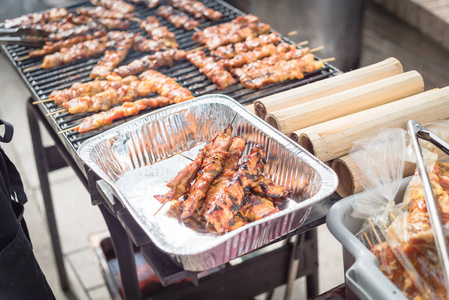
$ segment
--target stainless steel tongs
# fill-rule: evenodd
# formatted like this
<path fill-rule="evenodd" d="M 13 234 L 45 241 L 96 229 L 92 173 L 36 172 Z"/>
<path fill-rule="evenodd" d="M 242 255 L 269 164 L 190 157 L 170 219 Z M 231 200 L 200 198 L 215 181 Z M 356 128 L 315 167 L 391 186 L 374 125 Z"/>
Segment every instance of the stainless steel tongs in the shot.
<path fill-rule="evenodd" d="M 47 40 L 50 33 L 42 30 L 29 28 L 0 28 L 0 44 L 17 44 L 25 46 L 34 47 L 42 47 Z"/>
<path fill-rule="evenodd" d="M 425 167 L 421 149 L 418 140 L 420 138 L 430 142 L 447 154 L 449 154 L 449 143 L 448 143 L 416 121 L 410 120 L 407 125 L 409 136 L 413 146 L 416 157 L 416 165 L 421 179 L 421 183 L 423 188 L 425 200 L 430 219 L 431 225 L 434 231 L 435 241 L 438 253 L 441 260 L 441 264 L 447 287 L 449 287 L 449 260 L 448 243 L 444 233 L 444 230 L 439 211 L 433 192 L 428 174 Z"/>

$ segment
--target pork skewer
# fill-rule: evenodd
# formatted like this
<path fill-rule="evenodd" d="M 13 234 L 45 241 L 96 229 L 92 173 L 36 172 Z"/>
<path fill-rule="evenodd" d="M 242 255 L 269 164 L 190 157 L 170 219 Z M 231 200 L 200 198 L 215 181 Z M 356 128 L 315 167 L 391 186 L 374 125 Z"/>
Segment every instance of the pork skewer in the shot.
<path fill-rule="evenodd" d="M 92 5 L 97 6 L 103 7 L 109 10 L 116 11 L 120 12 L 125 14 L 132 13 L 136 10 L 134 6 L 123 1 L 117 0 L 92 0 L 90 1 Z"/>
<path fill-rule="evenodd" d="M 93 96 L 111 87 L 118 89 L 122 84 L 129 84 L 134 81 L 137 81 L 137 77 L 133 76 L 130 76 L 125 78 L 114 78 L 111 80 L 103 80 L 93 81 L 85 83 L 74 83 L 70 88 L 61 90 L 55 90 L 49 95 L 49 99 L 52 99 L 58 107 L 62 107 L 63 103 L 76 98 L 84 96 Z"/>
<path fill-rule="evenodd" d="M 265 45 L 282 41 L 282 38 L 276 33 L 274 32 L 269 34 L 264 34 L 257 37 L 248 37 L 245 41 L 234 44 L 230 44 L 225 46 L 220 46 L 215 50 L 211 51 L 211 55 L 216 56 L 223 59 L 228 59 L 232 58 L 237 54 L 250 51 L 258 47 Z"/>
<path fill-rule="evenodd" d="M 163 66 L 172 66 L 174 61 L 178 61 L 186 59 L 186 52 L 183 50 L 179 50 L 169 49 L 171 50 L 162 51 L 154 53 L 155 54 L 145 56 L 139 59 L 134 60 L 130 64 L 121 66 L 113 70 L 115 73 L 122 77 L 140 73 L 146 70 L 159 68 Z"/>
<path fill-rule="evenodd" d="M 200 25 L 200 22 L 190 18 L 187 14 L 174 8 L 170 6 L 161 6 L 157 11 L 158 15 L 165 18 L 177 28 L 183 27 L 184 29 L 188 30 L 192 30 Z"/>
<path fill-rule="evenodd" d="M 232 128 L 230 124 L 221 135 L 219 135 L 213 143 L 209 152 L 203 161 L 199 174 L 191 188 L 188 198 L 180 202 L 180 206 L 183 211 L 181 217 L 185 219 L 191 216 L 198 207 L 201 200 L 205 197 L 211 183 L 221 172 L 225 161 L 228 155 L 228 151 L 232 141 Z"/>
<path fill-rule="evenodd" d="M 214 50 L 220 46 L 232 43 L 242 42 L 249 37 L 255 37 L 264 34 L 269 33 L 272 28 L 268 25 L 263 23 L 259 23 L 259 19 L 253 15 L 248 15 L 246 16 L 240 16 L 229 22 L 214 26 L 210 26 L 201 31 L 195 32 L 192 37 L 198 43 L 207 45 L 210 50 Z"/>
<path fill-rule="evenodd" d="M 161 0 L 147 0 L 147 8 L 149 9 L 153 9 L 158 6 L 161 2 Z"/>
<path fill-rule="evenodd" d="M 99 38 L 107 34 L 107 30 L 99 30 L 91 34 L 79 36 L 74 37 L 69 39 L 63 40 L 56 42 L 48 42 L 40 49 L 36 49 L 29 52 L 29 56 L 34 58 L 51 54 L 58 51 L 63 48 L 68 48 L 74 45 L 85 41 L 94 39 Z"/>
<path fill-rule="evenodd" d="M 164 40 L 163 39 L 157 40 L 148 39 L 139 35 L 136 35 L 134 39 L 134 45 L 133 47 L 135 51 L 142 52 L 154 52 L 162 50 L 166 50 L 172 47 L 171 43 Z"/>
<path fill-rule="evenodd" d="M 215 62 L 212 57 L 207 57 L 203 51 L 199 51 L 187 54 L 187 59 L 194 65 L 199 68 L 200 72 L 205 75 L 216 85 L 219 90 L 224 89 L 229 86 L 235 84 L 237 82 L 228 71 L 225 70 L 219 63 Z"/>
<path fill-rule="evenodd" d="M 103 35 L 103 37 L 96 39 L 90 40 L 76 44 L 69 48 L 63 48 L 56 52 L 52 54 L 45 56 L 43 62 L 40 66 L 44 69 L 49 69 L 54 68 L 63 64 L 71 63 L 82 59 L 87 58 L 103 53 L 106 49 L 107 37 Z"/>
<path fill-rule="evenodd" d="M 77 9 L 76 10 L 77 14 L 84 15 L 97 19 L 105 18 L 110 19 L 123 19 L 121 20 L 129 19 L 127 20 L 134 18 L 134 14 L 132 13 L 124 13 L 117 11 L 112 11 L 100 6 L 96 6 L 98 7 L 81 7 Z"/>
<path fill-rule="evenodd" d="M 133 44 L 135 34 L 131 33 L 119 32 L 111 32 L 107 35 L 111 43 L 112 41 L 112 49 L 107 50 L 103 58 L 98 61 L 97 65 L 92 70 L 90 76 L 92 78 L 104 78 L 110 74 L 114 68 L 120 64 L 126 57 Z"/>
<path fill-rule="evenodd" d="M 176 37 L 174 33 L 169 31 L 167 27 L 163 26 L 155 16 L 148 16 L 145 20 L 140 23 L 140 28 L 144 31 L 154 40 L 158 40 L 162 39 L 164 40 L 171 45 L 172 48 L 176 48 L 179 46 L 178 45 L 176 41 Z"/>
<path fill-rule="evenodd" d="M 139 76 L 140 82 L 137 88 L 137 91 L 140 96 L 148 95 L 150 92 L 157 93 L 162 96 L 170 99 L 174 103 L 180 103 L 194 98 L 189 90 L 183 87 L 177 83 L 174 79 L 167 76 L 157 71 L 153 70 L 148 70 L 143 73 Z"/>
<path fill-rule="evenodd" d="M 74 128 L 77 132 L 82 133 L 97 129 L 98 129 L 104 126 L 111 125 L 113 121 L 119 119 L 130 116 L 137 115 L 141 111 L 150 108 L 155 108 L 165 106 L 171 104 L 171 100 L 165 97 L 160 96 L 156 97 L 150 98 L 145 98 L 131 102 L 126 102 L 119 106 L 113 108 L 107 111 L 104 111 L 84 118 L 82 122 L 75 128 Z"/>
<path fill-rule="evenodd" d="M 203 3 L 193 0 L 170 0 L 169 4 L 181 10 L 190 14 L 196 18 L 215 20 L 214 21 L 221 19 L 223 15 L 222 13 L 211 8 L 206 7 Z"/>
<path fill-rule="evenodd" d="M 68 15 L 68 11 L 64 8 L 52 8 L 52 9 L 45 11 L 41 13 L 35 13 L 29 14 L 13 19 L 9 19 L 5 20 L 4 24 L 5 28 L 26 27 L 37 24 L 44 24 L 50 21 L 58 20 L 62 19 Z"/>

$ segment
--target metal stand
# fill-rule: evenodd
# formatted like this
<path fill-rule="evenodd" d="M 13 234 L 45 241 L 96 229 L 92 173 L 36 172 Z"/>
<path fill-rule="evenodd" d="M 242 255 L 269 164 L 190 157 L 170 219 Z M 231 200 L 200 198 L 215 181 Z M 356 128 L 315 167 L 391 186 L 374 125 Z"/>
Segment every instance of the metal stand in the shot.
<path fill-rule="evenodd" d="M 199 279 L 196 273 L 183 270 L 174 264 L 168 256 L 160 251 L 149 239 L 129 213 L 119 202 L 115 201 L 106 184 L 102 184 L 90 170 L 83 172 L 64 146 L 39 109 L 30 102 L 26 104 L 35 157 L 46 210 L 46 214 L 61 286 L 66 293 L 72 295 L 68 278 L 64 263 L 47 173 L 70 165 L 91 195 L 92 203 L 98 204 L 108 227 L 119 265 L 125 299 L 141 299 L 132 243 L 138 247 L 165 287 L 164 290 L 151 295 L 152 299 L 212 299 L 227 299 L 231 294 L 234 299 L 247 299 L 264 292 L 269 291 L 283 284 L 287 284 L 286 300 L 290 295 L 295 278 L 306 276 L 308 298 L 318 294 L 318 264 L 316 227 L 324 223 L 326 214 L 333 203 L 340 198 L 334 197 L 321 202 L 317 209 L 312 211 L 305 224 L 290 234 L 277 240 L 289 239 L 296 236 L 295 242 L 287 242 L 280 248 L 253 258 L 234 266 L 229 265 L 210 275 Z M 43 146 L 39 124 L 40 119 L 55 142 L 55 146 L 47 147 Z M 185 279 L 190 279 L 190 281 L 171 285 Z"/>

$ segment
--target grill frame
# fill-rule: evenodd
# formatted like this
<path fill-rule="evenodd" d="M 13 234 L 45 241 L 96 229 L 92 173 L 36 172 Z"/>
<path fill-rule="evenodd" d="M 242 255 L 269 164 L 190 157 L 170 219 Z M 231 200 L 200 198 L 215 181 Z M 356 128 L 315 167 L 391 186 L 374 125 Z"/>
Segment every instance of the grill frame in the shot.
<path fill-rule="evenodd" d="M 2 54 L 6 57 L 27 87 L 34 101 L 46 99 L 52 90 L 70 87 L 73 83 L 90 81 L 89 75 L 92 68 L 103 55 L 98 56 L 48 70 L 40 69 L 26 73 L 22 70 L 42 62 L 42 58 L 29 59 L 22 61 L 17 61 L 32 48 L 16 45 L 1 45 Z M 324 68 L 308 74 L 301 80 L 291 80 L 278 83 L 256 90 L 249 90 L 244 88 L 238 83 L 220 91 L 188 61 L 177 62 L 170 68 L 164 67 L 157 70 L 162 73 L 173 78 L 183 86 L 189 88 L 195 97 L 211 93 L 220 93 L 230 96 L 242 104 L 248 104 L 261 97 L 267 96 L 329 77 L 341 73 L 338 69 L 326 62 Z M 76 152 L 81 143 L 93 136 L 154 110 L 155 109 L 147 109 L 135 116 L 124 118 L 98 130 L 81 134 L 72 131 L 56 135 L 73 158 L 80 169 L 84 171 L 83 165 Z M 70 115 L 66 112 L 50 116 L 45 115 L 58 109 L 54 103 L 49 102 L 36 105 L 46 122 L 54 133 L 77 125 L 81 119 L 92 114 Z M 201 21 L 200 29 L 230 21 L 237 16 L 246 14 L 234 7 L 220 0 L 201 0 L 206 6 L 211 7 L 224 13 L 223 19 L 216 21 Z M 177 34 L 179 49 L 190 50 L 201 46 L 190 38 L 194 31 L 187 31 L 181 28 L 177 29 L 163 18 L 158 16 L 162 24 Z M 149 11 L 143 5 L 136 5 L 136 16 L 143 19 L 150 15 L 156 15 L 157 8 Z M 131 51 L 122 64 L 126 64 L 137 58 L 150 54 Z M 88 1 L 82 1 L 65 7 L 70 11 L 82 6 L 92 6 Z M 133 22 L 129 30 L 133 32 L 139 31 L 137 23 Z M 281 35 L 284 41 L 293 44 L 295 43 L 286 37 Z M 162 6 L 169 1 L 163 1 Z"/>

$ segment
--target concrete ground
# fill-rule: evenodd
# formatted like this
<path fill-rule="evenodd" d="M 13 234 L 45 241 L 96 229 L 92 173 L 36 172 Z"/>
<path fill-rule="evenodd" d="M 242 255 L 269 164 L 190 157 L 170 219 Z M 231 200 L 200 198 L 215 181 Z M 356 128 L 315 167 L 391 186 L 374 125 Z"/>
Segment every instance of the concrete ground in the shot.
<path fill-rule="evenodd" d="M 50 181 L 55 210 L 66 268 L 68 272 L 71 285 L 75 294 L 78 299 L 107 299 L 111 298 L 102 275 L 89 246 L 89 236 L 107 230 L 105 223 L 98 208 L 91 205 L 89 195 L 74 173 L 69 167 L 50 173 Z M 29 95 L 26 87 L 13 69 L 5 59 L 0 57 L 0 85 L 3 91 L 0 95 L 0 118 L 13 124 L 15 130 L 14 137 L 11 143 L 1 145 L 17 167 L 22 177 L 28 199 L 25 209 L 25 218 L 29 227 L 36 257 L 57 299 L 70 299 L 61 291 L 59 283 L 48 231 L 40 186 L 37 174 L 29 128 L 26 113 L 26 102 Z M 340 244 L 329 232 L 324 224 L 318 228 L 319 276 L 320 293 L 328 290 L 344 282 L 342 254 Z M 7 7 L 11 10 L 16 7 L 24 8 L 18 4 L 23 3 L 29 11 L 35 11 L 43 5 L 56 6 L 65 0 L 39 1 L 22 1 L 5 0 Z M 304 279 L 298 279 L 295 284 L 292 299 L 304 299 Z M 283 299 L 285 288 L 279 287 L 273 295 L 273 299 Z M 8 16 L 8 9 L 0 13 L 0 20 Z M 51 138 L 44 135 L 44 139 L 48 144 L 52 144 Z"/>

